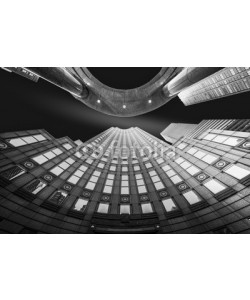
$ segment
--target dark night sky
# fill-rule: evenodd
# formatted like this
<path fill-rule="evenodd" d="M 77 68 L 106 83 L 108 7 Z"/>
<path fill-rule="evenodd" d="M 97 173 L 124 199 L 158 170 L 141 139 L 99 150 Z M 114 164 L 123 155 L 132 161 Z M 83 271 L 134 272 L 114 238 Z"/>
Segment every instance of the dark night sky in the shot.
<path fill-rule="evenodd" d="M 1 126 L 0 131 L 3 132 L 36 129 L 45 129 L 50 133 L 57 138 L 67 135 L 74 140 L 79 139 L 84 141 L 113 126 L 125 129 L 133 126 L 137 126 L 154 135 L 160 137 L 160 133 L 170 122 L 178 122 L 197 123 L 204 119 L 217 118 L 221 119 L 226 118 L 249 118 L 250 98 L 250 93 L 245 93 L 218 100 L 185 107 L 178 98 L 173 99 L 168 103 L 160 108 L 147 114 L 136 117 L 128 118 L 121 118 L 105 115 L 91 109 L 79 102 L 67 92 L 41 79 L 36 83 L 13 73 L 9 73 L 0 69 L 1 95 L 1 101 L 2 103 L 0 113 Z M 126 81 L 126 77 L 123 77 L 121 72 L 120 80 Z M 132 78 L 137 85 L 137 77 Z"/>

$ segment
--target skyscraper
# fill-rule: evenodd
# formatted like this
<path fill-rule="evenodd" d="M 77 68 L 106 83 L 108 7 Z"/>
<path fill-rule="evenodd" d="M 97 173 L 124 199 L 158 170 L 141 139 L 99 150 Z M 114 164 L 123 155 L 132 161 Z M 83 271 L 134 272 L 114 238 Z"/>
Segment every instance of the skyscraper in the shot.
<path fill-rule="evenodd" d="M 181 91 L 178 95 L 181 101 L 186 105 L 190 105 L 222 98 L 241 93 L 250 91 L 250 67 L 227 67 L 211 75 Z"/>
<path fill-rule="evenodd" d="M 35 130 L 1 134 L 0 207 L 0 232 L 25 233 L 139 233 L 226 233 L 249 232 L 250 203 L 249 199 L 250 171 L 249 151 L 250 147 L 250 132 L 227 130 L 234 128 L 241 128 L 248 120 L 206 120 L 198 125 L 185 136 L 170 145 L 138 128 L 122 129 L 112 127 L 83 144 L 78 141 L 76 143 L 67 137 L 56 139 L 44 130 Z"/>

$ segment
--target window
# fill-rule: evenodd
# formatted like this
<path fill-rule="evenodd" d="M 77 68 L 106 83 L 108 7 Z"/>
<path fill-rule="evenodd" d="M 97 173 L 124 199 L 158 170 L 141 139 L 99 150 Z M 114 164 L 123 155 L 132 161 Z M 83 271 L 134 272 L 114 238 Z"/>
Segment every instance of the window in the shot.
<path fill-rule="evenodd" d="M 98 207 L 97 213 L 98 212 L 99 213 L 103 213 L 107 214 L 109 209 L 109 204 L 104 203 L 100 203 Z"/>
<path fill-rule="evenodd" d="M 20 176 L 25 173 L 25 171 L 22 167 L 18 166 L 13 166 L 15 167 L 12 167 L 6 170 L 1 172 L 0 175 L 5 178 L 9 180 L 13 180 L 15 178 Z"/>
<path fill-rule="evenodd" d="M 190 191 L 183 193 L 183 195 L 189 203 L 190 205 L 200 202 L 202 199 L 193 191 Z"/>
<path fill-rule="evenodd" d="M 72 145 L 68 143 L 62 145 L 66 150 L 70 150 L 72 147 Z"/>
<path fill-rule="evenodd" d="M 142 212 L 144 214 L 148 213 L 152 213 L 153 211 L 151 203 L 143 203 L 145 204 L 141 204 Z"/>
<path fill-rule="evenodd" d="M 196 152 L 197 152 L 197 149 L 193 148 L 191 148 L 186 152 L 192 155 Z"/>
<path fill-rule="evenodd" d="M 230 167 L 223 171 L 226 173 L 238 179 L 241 179 L 249 175 L 250 173 L 250 171 L 243 168 L 237 165 L 231 165 Z"/>
<path fill-rule="evenodd" d="M 140 170 L 140 166 L 134 166 L 133 169 L 134 167 L 134 171 L 139 171 Z"/>
<path fill-rule="evenodd" d="M 162 169 L 165 171 L 171 170 L 171 167 L 168 165 L 164 166 Z"/>
<path fill-rule="evenodd" d="M 74 205 L 73 210 L 79 211 L 82 212 L 85 210 L 88 203 L 88 199 L 82 198 L 78 198 Z"/>
<path fill-rule="evenodd" d="M 182 157 L 180 157 L 174 161 L 178 164 L 180 164 L 185 161 Z"/>
<path fill-rule="evenodd" d="M 159 165 L 163 163 L 165 161 L 161 158 L 160 158 L 156 160 Z"/>
<path fill-rule="evenodd" d="M 195 166 L 193 166 L 189 167 L 186 171 L 191 175 L 194 175 L 198 173 L 199 171 L 200 173 L 200 169 Z"/>
<path fill-rule="evenodd" d="M 208 154 L 202 158 L 203 161 L 209 164 L 211 164 L 218 159 L 217 157 L 210 154 Z"/>
<path fill-rule="evenodd" d="M 81 158 L 82 156 L 82 154 L 78 151 L 75 153 L 74 154 L 77 158 Z"/>
<path fill-rule="evenodd" d="M 55 157 L 56 156 L 61 154 L 63 152 L 60 149 L 56 148 L 52 150 L 44 153 L 42 155 L 38 155 L 38 156 L 32 158 L 34 161 L 41 165 L 42 164 Z"/>
<path fill-rule="evenodd" d="M 174 176 L 170 178 L 173 183 L 175 184 L 179 183 L 183 181 L 181 177 L 177 175 Z"/>
<path fill-rule="evenodd" d="M 81 165 L 73 174 L 67 181 L 70 183 L 75 184 L 78 182 L 83 175 L 87 169 L 87 167 L 83 165 Z"/>
<path fill-rule="evenodd" d="M 61 174 L 62 172 L 68 168 L 69 168 L 69 166 L 75 162 L 75 161 L 71 159 L 69 159 L 65 160 L 65 161 L 61 163 L 57 166 L 50 170 L 50 172 L 57 176 Z"/>
<path fill-rule="evenodd" d="M 186 169 L 190 167 L 191 165 L 189 162 L 185 161 L 180 165 L 183 169 Z"/>
<path fill-rule="evenodd" d="M 211 179 L 205 183 L 204 184 L 205 187 L 209 189 L 212 193 L 216 194 L 222 191 L 227 187 L 225 186 L 220 182 L 214 179 Z"/>
<path fill-rule="evenodd" d="M 41 191 L 47 184 L 44 182 L 38 179 L 35 180 L 26 186 L 25 189 L 29 192 L 35 195 Z"/>
<path fill-rule="evenodd" d="M 141 175 L 141 176 L 136 176 L 140 178 L 136 178 L 136 182 L 138 190 L 139 195 L 140 194 L 148 192 L 147 191 L 144 180 L 143 178 L 141 174 L 137 174 L 137 175 Z"/>
<path fill-rule="evenodd" d="M 181 143 L 176 147 L 182 150 L 183 149 L 188 145 L 185 143 Z"/>
<path fill-rule="evenodd" d="M 90 178 L 85 188 L 91 190 L 93 190 L 94 189 L 97 182 L 100 176 L 101 172 L 97 171 L 94 171 L 93 175 Z"/>
<path fill-rule="evenodd" d="M 201 151 L 197 151 L 194 155 L 195 157 L 200 159 L 205 156 L 206 153 L 205 153 Z"/>
<path fill-rule="evenodd" d="M 110 171 L 116 171 L 116 166 L 110 166 Z"/>
<path fill-rule="evenodd" d="M 127 172 L 128 171 L 128 167 L 122 167 L 122 172 Z"/>
<path fill-rule="evenodd" d="M 130 214 L 130 205 L 126 204 L 122 204 L 121 206 L 120 204 L 120 214 Z"/>
<path fill-rule="evenodd" d="M 108 174 L 104 188 L 103 192 L 106 193 L 111 194 L 112 192 L 112 190 L 114 182 L 114 175 L 112 174 Z"/>
<path fill-rule="evenodd" d="M 58 206 L 63 204 L 65 200 L 68 196 L 69 195 L 65 192 L 60 190 L 58 191 L 56 191 L 48 201 L 56 205 L 58 205 Z"/>
<path fill-rule="evenodd" d="M 167 199 L 162 200 L 162 202 L 164 206 L 166 211 L 169 212 L 179 209 L 177 207 L 171 198 L 167 198 Z"/>
<path fill-rule="evenodd" d="M 145 166 L 147 168 L 151 168 L 152 166 L 152 164 L 150 163 L 146 163 Z"/>
<path fill-rule="evenodd" d="M 8 139 L 7 142 L 9 142 L 12 146 L 17 147 L 18 147 L 29 144 L 35 143 L 46 140 L 46 139 L 43 135 L 39 134 L 39 135 L 28 136 L 24 137 Z"/>

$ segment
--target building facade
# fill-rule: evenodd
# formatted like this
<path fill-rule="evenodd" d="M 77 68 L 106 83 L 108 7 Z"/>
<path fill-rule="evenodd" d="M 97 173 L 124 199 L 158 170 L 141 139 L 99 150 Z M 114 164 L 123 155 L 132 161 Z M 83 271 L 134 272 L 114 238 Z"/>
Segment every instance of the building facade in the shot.
<path fill-rule="evenodd" d="M 196 128 L 197 124 L 179 123 L 171 123 L 166 129 L 161 132 L 161 135 L 166 141 L 167 142 L 171 144 L 175 143 L 178 140 L 186 135 L 187 135 L 187 133 L 191 131 L 195 128 Z"/>
<path fill-rule="evenodd" d="M 250 89 L 250 67 L 227 67 L 213 74 L 183 90 L 177 95 L 180 99 L 186 106 L 208 101 L 214 100 L 249 91 Z"/>
<path fill-rule="evenodd" d="M 171 145 L 138 128 L 122 129 L 112 127 L 83 144 L 79 141 L 75 142 L 67 137 L 56 139 L 44 130 L 35 130 L 1 134 L 0 139 L 0 233 L 248 233 L 250 229 L 250 162 L 249 158 L 250 144 L 250 134 L 246 120 L 204 120 L 186 135 Z M 236 130 L 242 128 L 241 132 Z"/>

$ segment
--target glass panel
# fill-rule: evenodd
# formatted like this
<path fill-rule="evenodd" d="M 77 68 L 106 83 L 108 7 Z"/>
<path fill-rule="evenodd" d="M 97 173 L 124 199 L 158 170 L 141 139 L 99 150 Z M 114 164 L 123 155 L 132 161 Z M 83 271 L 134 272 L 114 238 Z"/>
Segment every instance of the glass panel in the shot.
<path fill-rule="evenodd" d="M 21 146 L 26 145 L 26 142 L 24 141 L 20 138 L 14 138 L 16 139 L 12 139 L 8 140 L 9 143 L 15 147 L 17 147 Z"/>
<path fill-rule="evenodd" d="M 232 137 L 228 138 L 226 141 L 225 140 L 223 144 L 229 145 L 231 146 L 235 146 L 239 144 L 239 143 L 244 141 L 244 140 L 243 138 Z"/>
<path fill-rule="evenodd" d="M 233 165 L 231 166 L 226 170 L 224 172 L 238 179 L 241 179 L 249 175 L 250 173 L 250 171 L 240 167 L 237 165 Z"/>
<path fill-rule="evenodd" d="M 160 182 L 158 182 L 154 184 L 156 189 L 159 190 L 164 188 L 164 185 Z"/>
<path fill-rule="evenodd" d="M 189 203 L 191 205 L 201 201 L 202 199 L 193 191 L 190 191 L 183 193 L 183 195 Z"/>
<path fill-rule="evenodd" d="M 153 211 L 151 203 L 144 203 L 146 204 L 141 204 L 142 212 L 142 213 L 146 214 L 144 213 L 152 213 Z"/>
<path fill-rule="evenodd" d="M 57 176 L 61 174 L 64 170 L 57 166 L 57 167 L 54 168 L 49 171 Z"/>
<path fill-rule="evenodd" d="M 192 166 L 186 170 L 189 174 L 194 175 L 198 173 L 199 171 L 200 173 L 200 169 L 194 166 Z"/>
<path fill-rule="evenodd" d="M 148 192 L 147 191 L 145 186 L 138 186 L 138 190 L 139 194 L 144 193 Z"/>
<path fill-rule="evenodd" d="M 217 137 L 213 139 L 213 142 L 222 143 L 228 138 L 228 136 L 218 135 Z"/>
<path fill-rule="evenodd" d="M 57 156 L 51 151 L 44 153 L 44 156 L 48 158 L 49 159 L 51 159 Z"/>
<path fill-rule="evenodd" d="M 66 198 L 67 198 L 68 194 L 66 192 L 62 191 L 59 191 L 55 192 L 51 198 L 48 200 L 54 204 L 58 205 L 62 205 Z"/>
<path fill-rule="evenodd" d="M 223 184 L 217 181 L 217 180 L 212 179 L 210 180 L 205 183 L 204 182 L 204 186 L 208 188 L 211 192 L 215 194 L 220 192 L 226 188 Z"/>
<path fill-rule="evenodd" d="M 120 214 L 130 214 L 130 205 L 120 205 Z"/>
<path fill-rule="evenodd" d="M 74 210 L 83 212 L 85 209 L 88 203 L 88 200 L 81 198 L 79 198 L 75 203 L 73 208 Z"/>
<path fill-rule="evenodd" d="M 74 175 L 72 175 L 67 181 L 73 184 L 76 184 L 80 179 L 80 178 Z"/>
<path fill-rule="evenodd" d="M 32 159 L 36 162 L 41 165 L 42 164 L 48 161 L 48 160 L 45 156 L 41 155 L 40 155 L 38 156 L 37 156 L 33 158 Z"/>
<path fill-rule="evenodd" d="M 103 163 L 99 163 L 97 167 L 103 169 L 105 165 Z"/>
<path fill-rule="evenodd" d="M 112 186 L 105 186 L 103 192 L 106 193 L 111 193 L 112 191 Z"/>
<path fill-rule="evenodd" d="M 197 151 L 194 155 L 195 157 L 200 158 L 201 158 L 207 154 L 201 151 Z"/>
<path fill-rule="evenodd" d="M 85 173 L 83 171 L 77 170 L 74 174 L 75 176 L 82 177 L 82 175 Z"/>
<path fill-rule="evenodd" d="M 208 134 L 204 137 L 202 138 L 205 140 L 211 140 L 217 136 L 214 134 Z"/>
<path fill-rule="evenodd" d="M 170 177 L 171 177 L 177 173 L 172 170 L 169 171 L 167 171 L 166 174 Z"/>
<path fill-rule="evenodd" d="M 72 147 L 73 146 L 68 143 L 64 144 L 63 143 L 63 147 L 68 150 L 72 148 Z"/>
<path fill-rule="evenodd" d="M 192 165 L 188 162 L 186 161 L 180 165 L 182 168 L 186 169 L 190 167 Z"/>
<path fill-rule="evenodd" d="M 83 165 L 79 167 L 79 170 L 83 171 L 84 173 L 88 168 L 85 166 Z"/>
<path fill-rule="evenodd" d="M 128 195 L 129 193 L 129 188 L 127 187 L 122 187 L 121 190 L 121 194 L 125 194 Z"/>
<path fill-rule="evenodd" d="M 59 164 L 59 167 L 65 170 L 69 167 L 69 164 L 65 162 L 61 162 L 63 163 Z"/>
<path fill-rule="evenodd" d="M 25 142 L 29 144 L 34 143 L 38 142 L 37 141 L 34 137 L 30 136 L 26 136 L 28 137 L 22 137 L 22 138 Z"/>
<path fill-rule="evenodd" d="M 74 163 L 76 161 L 71 158 L 67 158 L 69 159 L 66 159 L 66 162 L 70 164 L 70 165 Z"/>
<path fill-rule="evenodd" d="M 186 143 L 182 143 L 177 146 L 179 149 L 183 149 L 188 145 Z"/>
<path fill-rule="evenodd" d="M 93 190 L 94 189 L 96 184 L 92 182 L 88 182 L 86 186 L 86 190 L 87 189 Z"/>
<path fill-rule="evenodd" d="M 180 157 L 174 161 L 178 164 L 182 164 L 180 163 L 184 162 L 184 159 L 181 157 Z"/>
<path fill-rule="evenodd" d="M 61 153 L 63 152 L 59 149 L 58 148 L 51 150 L 57 155 L 63 154 Z"/>
<path fill-rule="evenodd" d="M 43 182 L 37 179 L 37 180 L 34 181 L 25 187 L 25 189 L 29 192 L 33 194 L 36 194 L 42 190 L 46 185 L 47 184 Z"/>
<path fill-rule="evenodd" d="M 47 140 L 46 139 L 43 135 L 39 134 L 40 135 L 35 135 L 33 136 L 36 140 L 41 141 Z"/>
<path fill-rule="evenodd" d="M 171 212 L 172 211 L 177 210 L 177 207 L 171 198 L 166 199 L 162 200 L 162 202 L 167 212 Z"/>
<path fill-rule="evenodd" d="M 170 178 L 173 183 L 176 184 L 182 181 L 182 178 L 177 175 L 174 176 Z"/>
<path fill-rule="evenodd" d="M 197 149 L 193 148 L 190 149 L 186 152 L 192 155 L 196 152 L 197 152 Z"/>
<path fill-rule="evenodd" d="M 9 180 L 11 180 L 25 173 L 25 170 L 19 166 L 15 166 L 11 168 L 2 172 L 1 171 L 1 176 Z"/>
<path fill-rule="evenodd" d="M 218 159 L 218 158 L 210 154 L 207 154 L 206 156 L 202 158 L 203 161 L 209 164 L 211 164 Z"/>
<path fill-rule="evenodd" d="M 110 204 L 100 203 L 98 207 L 98 208 L 97 212 L 100 213 L 108 213 L 109 205 Z"/>

